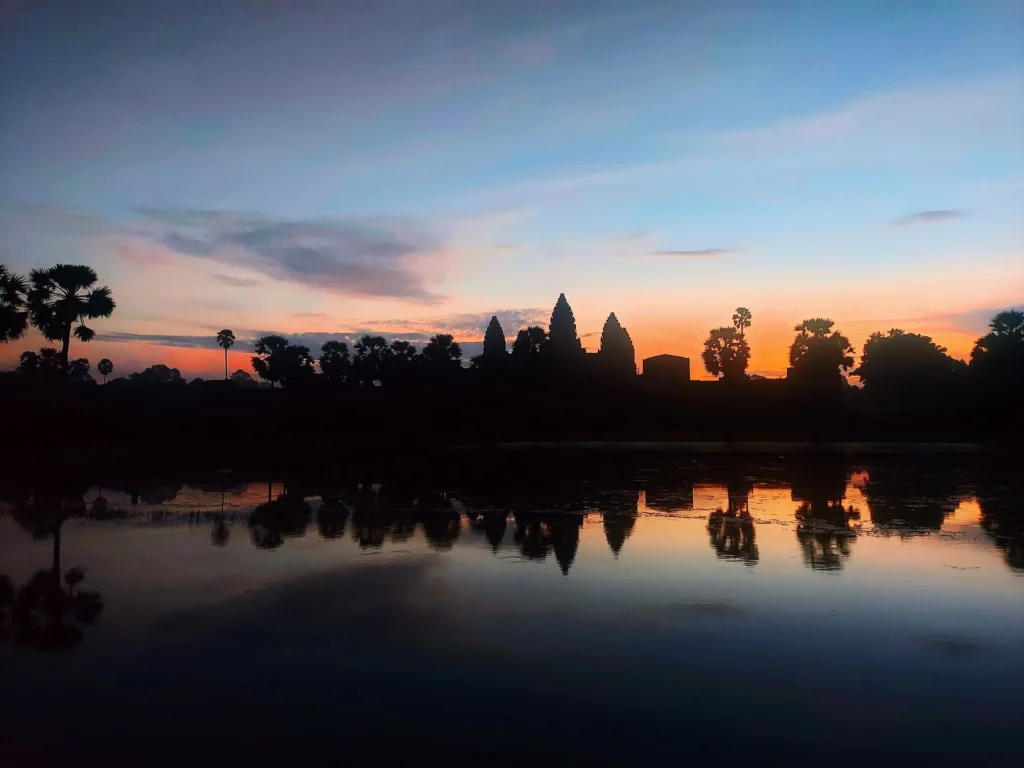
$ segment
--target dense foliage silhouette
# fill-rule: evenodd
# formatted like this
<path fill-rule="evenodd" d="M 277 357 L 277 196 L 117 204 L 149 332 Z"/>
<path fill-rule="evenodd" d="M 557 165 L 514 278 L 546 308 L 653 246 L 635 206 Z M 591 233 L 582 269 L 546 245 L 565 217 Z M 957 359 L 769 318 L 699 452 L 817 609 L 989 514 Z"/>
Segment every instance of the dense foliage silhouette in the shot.
<path fill-rule="evenodd" d="M 437 334 L 420 350 L 410 342 L 365 334 L 350 348 L 342 341 L 325 342 L 316 361 L 308 349 L 276 334 L 255 340 L 252 364 L 264 387 L 242 370 L 222 382 L 184 381 L 179 371 L 161 364 L 107 382 L 113 367 L 96 368 L 108 386 L 96 388 L 86 359 L 68 360 L 54 347 L 23 353 L 17 371 L 0 377 L 0 388 L 12 414 L 7 428 L 31 444 L 52 429 L 62 429 L 67 439 L 45 449 L 73 452 L 83 434 L 105 442 L 104 451 L 124 451 L 158 427 L 162 441 L 146 441 L 145 451 L 171 450 L 174 443 L 190 442 L 189 450 L 207 450 L 200 439 L 222 422 L 223 436 L 241 454 L 261 450 L 260 442 L 286 440 L 312 451 L 333 443 L 342 432 L 367 444 L 399 438 L 446 445 L 469 442 L 584 439 L 1009 440 L 1010 425 L 1024 417 L 1024 405 L 1014 395 L 1024 357 L 1024 313 L 1011 311 L 993 317 L 990 333 L 979 339 L 969 366 L 954 360 L 929 338 L 895 329 L 869 337 L 857 371 L 864 389 L 849 385 L 845 377 L 854 365 L 853 349 L 831 320 L 816 317 L 798 324 L 790 353 L 791 367 L 787 379 L 748 378 L 750 310 L 738 306 L 731 326 L 712 330 L 702 354 L 705 369 L 727 382 L 747 382 L 741 387 L 637 375 L 633 342 L 613 312 L 605 321 L 597 354 L 584 354 L 569 301 L 561 294 L 552 311 L 549 331 L 535 325 L 518 330 L 509 352 L 504 330 L 495 315 L 486 325 L 484 351 L 467 365 L 459 342 L 450 334 Z M 93 287 L 94 275 L 69 268 L 39 274 L 25 310 L 63 339 L 75 323 L 90 338 L 81 320 L 112 307 L 108 291 Z M 224 351 L 234 334 L 225 328 L 217 337 Z M 472 413 L 474 418 L 453 418 L 456 413 Z M 81 425 L 73 433 L 63 425 Z"/>
<path fill-rule="evenodd" d="M 7 343 L 21 338 L 27 330 L 29 316 L 26 307 L 27 284 L 24 278 L 11 272 L 5 265 L 0 264 L 0 343 Z"/>
<path fill-rule="evenodd" d="M 27 298 L 30 319 L 48 341 L 61 341 L 60 357 L 63 369 L 67 370 L 70 341 L 72 334 L 82 342 L 89 342 L 95 335 L 95 331 L 84 324 L 86 320 L 110 317 L 116 306 L 108 286 L 94 287 L 98 280 L 97 272 L 89 266 L 58 264 L 48 269 L 34 269 L 29 274 L 30 287 Z"/>
<path fill-rule="evenodd" d="M 834 329 L 834 321 L 823 318 L 807 319 L 793 328 L 797 333 L 790 349 L 789 358 L 793 377 L 806 383 L 819 386 L 836 388 L 842 385 L 842 374 L 852 368 L 854 362 L 852 346 L 846 336 Z"/>
<path fill-rule="evenodd" d="M 745 336 L 745 330 L 752 324 L 752 313 L 747 309 L 739 306 L 733 316 L 733 326 L 712 329 L 704 345 L 702 360 L 708 373 L 729 382 L 745 380 L 751 352 Z"/>
<path fill-rule="evenodd" d="M 279 335 L 267 335 L 256 340 L 254 347 L 255 356 L 252 357 L 252 367 L 260 377 L 270 382 L 272 388 L 277 383 L 293 383 L 307 380 L 314 375 L 313 359 L 308 348 L 304 346 L 289 344 L 287 338 Z"/>
<path fill-rule="evenodd" d="M 1024 311 L 1013 310 L 997 313 L 990 322 L 990 332 L 978 339 L 971 353 L 971 366 L 988 390 L 1004 392 L 1018 391 L 1024 379 Z"/>

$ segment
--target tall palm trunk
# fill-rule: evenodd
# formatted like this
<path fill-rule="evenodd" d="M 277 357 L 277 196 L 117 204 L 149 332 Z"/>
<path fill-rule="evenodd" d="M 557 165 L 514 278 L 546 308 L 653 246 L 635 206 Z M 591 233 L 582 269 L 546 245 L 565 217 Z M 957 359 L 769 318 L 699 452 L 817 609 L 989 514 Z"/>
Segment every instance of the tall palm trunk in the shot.
<path fill-rule="evenodd" d="M 225 358 L 225 380 L 228 380 L 228 350 L 225 346 L 224 352 Z"/>
<path fill-rule="evenodd" d="M 68 373 L 69 361 L 69 350 L 71 334 L 71 325 L 69 324 L 65 329 L 62 341 L 61 363 L 64 373 Z"/>

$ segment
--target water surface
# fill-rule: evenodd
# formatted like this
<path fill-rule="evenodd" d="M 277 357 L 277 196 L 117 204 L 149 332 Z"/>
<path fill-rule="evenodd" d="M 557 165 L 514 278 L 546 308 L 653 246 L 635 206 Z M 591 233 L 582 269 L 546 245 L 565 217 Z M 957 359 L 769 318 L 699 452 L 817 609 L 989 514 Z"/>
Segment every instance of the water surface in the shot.
<path fill-rule="evenodd" d="M 961 459 L 763 459 L 666 457 L 616 458 L 548 456 L 540 468 L 509 459 L 450 473 L 362 472 L 360 478 L 246 477 L 231 473 L 111 481 L 48 493 L 48 485 L 7 483 L 0 521 L 0 586 L 4 591 L 0 757 L 69 759 L 170 758 L 175 754 L 325 757 L 333 762 L 374 757 L 494 762 L 689 759 L 701 762 L 792 757 L 839 764 L 864 760 L 1006 765 L 1019 755 L 1019 720 L 1024 708 L 1024 579 L 1019 488 L 1014 477 Z"/>

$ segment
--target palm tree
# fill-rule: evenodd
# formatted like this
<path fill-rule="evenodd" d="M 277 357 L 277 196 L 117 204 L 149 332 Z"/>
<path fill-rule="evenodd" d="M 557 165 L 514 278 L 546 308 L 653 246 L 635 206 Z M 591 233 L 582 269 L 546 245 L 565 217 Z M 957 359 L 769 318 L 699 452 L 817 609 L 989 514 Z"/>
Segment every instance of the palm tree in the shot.
<path fill-rule="evenodd" d="M 990 332 L 978 339 L 971 353 L 971 369 L 991 385 L 1010 387 L 1017 386 L 1024 371 L 1024 312 L 1010 310 L 997 313 L 989 323 Z"/>
<path fill-rule="evenodd" d="M 353 373 L 357 382 L 364 387 L 373 387 L 377 381 L 381 380 L 382 372 L 393 352 L 384 336 L 363 335 L 354 345 Z"/>
<path fill-rule="evenodd" d="M 548 334 L 541 326 L 530 326 L 519 331 L 513 344 L 511 352 L 512 356 L 520 359 L 531 355 L 540 353 L 541 349 L 545 347 L 548 341 Z"/>
<path fill-rule="evenodd" d="M 336 341 L 328 341 L 322 345 L 319 361 L 320 371 L 328 381 L 343 382 L 350 370 L 351 364 L 348 347 L 344 342 Z"/>
<path fill-rule="evenodd" d="M 281 362 L 288 344 L 287 338 L 279 335 L 268 335 L 257 340 L 254 349 L 256 355 L 252 359 L 252 365 L 257 375 L 266 380 L 270 381 L 272 389 L 276 382 L 281 381 Z"/>
<path fill-rule="evenodd" d="M 97 367 L 98 371 L 103 377 L 103 382 L 105 384 L 109 375 L 113 372 L 114 368 L 112 361 L 106 358 L 102 358 L 99 362 Z"/>
<path fill-rule="evenodd" d="M 841 371 L 847 371 L 854 365 L 853 348 L 848 339 L 837 330 L 833 330 L 835 322 L 825 318 L 814 318 L 805 320 L 794 328 L 797 334 L 790 349 L 790 363 L 794 374 L 809 381 L 828 382 L 838 382 L 842 380 Z"/>
<path fill-rule="evenodd" d="M 456 342 L 451 334 L 437 334 L 431 338 L 425 346 L 421 354 L 425 362 L 431 367 L 439 369 L 450 369 L 460 367 L 462 354 L 461 346 Z"/>
<path fill-rule="evenodd" d="M 97 273 L 90 266 L 58 264 L 46 270 L 35 269 L 30 272 L 31 288 L 27 294 L 30 320 L 42 333 L 47 340 L 62 342 L 61 363 L 64 370 L 68 368 L 68 354 L 73 325 L 75 335 L 81 342 L 88 342 L 95 336 L 95 332 L 84 324 L 84 320 L 108 317 L 112 314 L 116 306 L 108 286 L 93 288 L 98 279 Z"/>
<path fill-rule="evenodd" d="M 711 330 L 705 342 L 702 358 L 706 370 L 713 376 L 719 376 L 728 381 L 740 380 L 744 378 L 750 354 L 749 347 L 744 339 L 739 335 L 735 327 L 722 327 Z"/>
<path fill-rule="evenodd" d="M 5 265 L 0 264 L 0 343 L 7 343 L 21 338 L 27 329 L 28 321 L 28 314 L 25 310 L 25 298 L 27 287 L 24 278 L 9 271 Z"/>
<path fill-rule="evenodd" d="M 230 347 L 234 345 L 236 338 L 231 329 L 223 329 L 216 334 L 217 345 L 224 349 L 225 367 L 225 380 L 228 380 L 228 351 Z"/>
<path fill-rule="evenodd" d="M 252 366 L 260 377 L 271 382 L 272 388 L 277 381 L 286 385 L 301 379 L 307 379 L 315 373 L 313 360 L 307 347 L 298 345 L 290 345 L 285 337 L 277 335 L 268 335 L 257 340 L 254 347 L 256 355 L 252 359 Z"/>
<path fill-rule="evenodd" d="M 746 328 L 750 327 L 752 323 L 752 315 L 749 309 L 742 307 L 736 309 L 732 318 L 733 324 L 740 339 L 744 338 Z"/>

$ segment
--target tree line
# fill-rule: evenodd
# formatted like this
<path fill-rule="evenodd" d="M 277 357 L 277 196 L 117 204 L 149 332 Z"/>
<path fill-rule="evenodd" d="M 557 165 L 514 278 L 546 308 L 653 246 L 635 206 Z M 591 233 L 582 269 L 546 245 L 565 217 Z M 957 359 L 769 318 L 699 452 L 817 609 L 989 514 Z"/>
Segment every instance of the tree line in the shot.
<path fill-rule="evenodd" d="M 436 334 L 419 350 L 407 340 L 389 341 L 382 335 L 364 335 L 351 347 L 342 341 L 327 341 L 317 353 L 276 333 L 255 340 L 252 369 L 268 386 L 289 386 L 319 378 L 332 385 L 350 387 L 394 386 L 421 379 L 442 385 L 453 382 L 468 367 L 491 379 L 525 374 L 594 374 L 607 378 L 627 378 L 638 374 L 632 338 L 613 312 L 604 323 L 597 355 L 587 355 L 578 335 L 573 312 L 564 294 L 558 295 L 547 329 L 534 325 L 519 330 L 509 350 L 504 329 L 493 315 L 484 333 L 482 353 L 464 362 L 462 348 L 451 334 Z M 896 328 L 872 334 L 864 345 L 859 366 L 855 367 L 854 347 L 829 318 L 809 318 L 794 326 L 795 336 L 789 350 L 789 379 L 823 388 L 841 389 L 848 374 L 858 375 L 866 390 L 911 398 L 923 387 L 950 389 L 967 380 L 1001 387 L 1024 379 L 1024 311 L 1007 310 L 992 317 L 988 332 L 976 341 L 968 363 L 954 358 L 930 337 Z M 98 275 L 90 266 L 58 264 L 48 269 L 32 269 L 27 280 L 0 264 L 0 342 L 19 340 L 31 325 L 60 346 L 22 353 L 18 373 L 34 379 L 68 379 L 73 382 L 93 382 L 88 359 L 69 357 L 71 339 L 86 343 L 96 335 L 85 321 L 110 317 L 116 306 L 108 286 L 97 287 Z M 700 357 L 707 373 L 729 384 L 749 381 L 750 346 L 746 333 L 754 321 L 750 309 L 737 307 L 730 324 L 710 330 Z M 249 373 L 239 370 L 229 375 L 228 352 L 237 340 L 230 328 L 216 334 L 216 344 L 224 350 L 225 376 L 240 385 L 255 385 Z M 182 381 L 179 371 L 157 364 L 129 378 L 142 382 L 167 383 Z M 112 361 L 103 358 L 96 367 L 105 382 L 115 368 Z"/>

